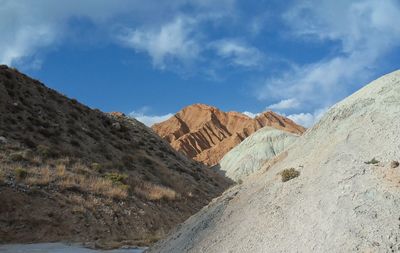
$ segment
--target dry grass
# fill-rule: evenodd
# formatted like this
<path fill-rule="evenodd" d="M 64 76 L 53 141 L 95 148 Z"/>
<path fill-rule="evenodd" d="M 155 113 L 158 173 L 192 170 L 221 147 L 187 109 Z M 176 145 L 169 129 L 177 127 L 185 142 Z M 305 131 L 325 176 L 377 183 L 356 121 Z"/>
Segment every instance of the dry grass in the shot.
<path fill-rule="evenodd" d="M 101 195 L 113 198 L 124 199 L 128 197 L 128 189 L 120 185 L 115 185 L 112 181 L 94 176 L 86 176 L 69 173 L 68 172 L 67 176 L 63 177 L 59 184 L 60 188 L 64 190 L 74 189 L 78 189 L 82 191 Z"/>
<path fill-rule="evenodd" d="M 30 176 L 25 179 L 25 182 L 29 185 L 31 185 L 44 186 L 49 184 L 55 179 L 50 168 L 47 165 L 46 167 L 36 168 L 29 171 L 31 172 Z"/>
<path fill-rule="evenodd" d="M 170 188 L 150 183 L 151 182 L 146 182 L 141 185 L 136 187 L 135 186 L 134 192 L 139 195 L 144 197 L 148 200 L 152 200 L 151 201 L 164 199 L 169 200 L 174 200 L 178 198 L 179 198 L 179 194 L 177 192 Z"/>
<path fill-rule="evenodd" d="M 151 245 L 160 240 L 161 239 L 165 238 L 166 234 L 163 230 L 160 230 L 153 233 L 149 233 L 144 235 L 143 236 L 138 242 L 139 245 L 145 245 L 143 246 Z"/>
<path fill-rule="evenodd" d="M 76 212 L 85 213 L 87 209 L 93 212 L 96 211 L 99 206 L 101 205 L 102 201 L 97 197 L 90 195 L 85 198 L 81 195 L 73 194 L 68 196 L 68 201 L 75 207 L 77 207 L 72 211 Z"/>
<path fill-rule="evenodd" d="M 54 167 L 46 166 L 33 167 L 29 169 L 29 173 L 23 177 L 19 177 L 19 180 L 31 186 L 50 186 L 59 188 L 61 190 L 74 190 L 80 192 L 85 192 L 91 194 L 100 195 L 112 198 L 120 199 L 124 199 L 128 197 L 128 186 L 121 183 L 116 185 L 112 180 L 101 177 L 97 174 L 89 174 L 90 170 L 83 165 L 79 164 L 67 169 L 65 164 L 58 164 Z"/>

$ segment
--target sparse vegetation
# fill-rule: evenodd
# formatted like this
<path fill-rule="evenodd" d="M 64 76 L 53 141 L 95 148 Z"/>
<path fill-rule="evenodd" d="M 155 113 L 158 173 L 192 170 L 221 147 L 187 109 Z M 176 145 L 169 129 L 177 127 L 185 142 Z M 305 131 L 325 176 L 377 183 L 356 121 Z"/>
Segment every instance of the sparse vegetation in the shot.
<path fill-rule="evenodd" d="M 94 175 L 83 175 L 72 172 L 79 170 L 74 167 L 84 167 L 83 165 L 76 165 L 68 171 L 64 165 L 58 165 L 54 168 L 47 166 L 31 167 L 28 174 L 27 170 L 18 167 L 14 169 L 15 179 L 32 186 L 50 186 L 61 191 L 66 191 L 79 192 L 88 194 L 97 195 L 118 199 L 124 199 L 128 197 L 129 186 L 122 183 L 119 178 L 126 178 L 124 177 L 117 177 L 117 181 L 106 178 L 102 178 Z"/>
<path fill-rule="evenodd" d="M 286 182 L 299 176 L 300 174 L 301 173 L 293 168 L 289 168 L 291 169 L 286 169 L 284 170 L 280 173 L 281 175 L 282 182 Z"/>
<path fill-rule="evenodd" d="M 374 158 L 369 161 L 366 161 L 365 164 L 371 164 L 375 165 L 379 163 L 379 161 Z"/>

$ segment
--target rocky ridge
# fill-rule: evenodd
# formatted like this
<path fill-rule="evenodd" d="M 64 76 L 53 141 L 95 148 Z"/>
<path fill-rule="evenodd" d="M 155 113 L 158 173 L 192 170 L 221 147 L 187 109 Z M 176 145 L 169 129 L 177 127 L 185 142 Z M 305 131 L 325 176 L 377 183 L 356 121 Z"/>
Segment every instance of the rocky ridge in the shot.
<path fill-rule="evenodd" d="M 291 120 L 275 113 L 271 111 L 264 112 L 253 119 L 241 113 L 235 112 L 224 112 L 214 107 L 202 104 L 195 104 L 185 108 L 166 121 L 153 125 L 152 129 L 164 139 L 169 142 L 174 149 L 184 154 L 188 157 L 210 166 L 217 164 L 226 153 L 250 135 L 259 129 L 266 126 L 296 134 L 301 134 L 306 130 Z"/>

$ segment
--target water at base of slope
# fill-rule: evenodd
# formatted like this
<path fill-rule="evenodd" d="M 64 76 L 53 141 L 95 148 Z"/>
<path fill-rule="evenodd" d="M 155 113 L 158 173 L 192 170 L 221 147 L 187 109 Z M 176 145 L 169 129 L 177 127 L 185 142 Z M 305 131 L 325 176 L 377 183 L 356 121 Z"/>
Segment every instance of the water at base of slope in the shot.
<path fill-rule="evenodd" d="M 14 244 L 0 245 L 0 252 L 3 253 L 142 253 L 147 248 L 143 247 L 109 250 L 97 250 L 86 248 L 80 245 L 73 244 L 55 243 L 38 243 L 36 244 Z"/>

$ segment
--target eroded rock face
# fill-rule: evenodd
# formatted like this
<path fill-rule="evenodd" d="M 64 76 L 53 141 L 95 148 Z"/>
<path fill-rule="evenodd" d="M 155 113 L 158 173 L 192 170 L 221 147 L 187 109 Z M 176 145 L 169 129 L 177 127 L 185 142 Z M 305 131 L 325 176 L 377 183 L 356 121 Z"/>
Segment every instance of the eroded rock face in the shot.
<path fill-rule="evenodd" d="M 152 129 L 171 144 L 173 148 L 181 152 L 187 156 L 210 166 L 217 164 L 226 153 L 253 133 L 264 126 L 268 126 L 295 134 L 301 134 L 306 130 L 289 119 L 270 111 L 264 113 L 253 119 L 243 114 L 236 112 L 224 112 L 214 107 L 202 104 L 195 104 L 185 108 L 166 121 L 153 125 Z"/>
<path fill-rule="evenodd" d="M 399 212 L 400 206 L 400 169 L 391 167 L 391 162 L 400 159 L 400 117 L 400 70 L 380 78 L 334 106 L 324 116 L 315 126 L 310 129 L 284 152 L 288 154 L 272 165 L 268 162 L 263 165 L 264 169 L 248 177 L 242 184 L 232 188 L 188 220 L 166 239 L 151 248 L 148 252 L 205 252 L 209 253 L 238 252 L 399 252 L 400 248 Z M 289 170 L 299 172 L 288 181 L 282 182 L 282 172 Z M 377 161 L 371 164 L 371 159 Z"/>
<path fill-rule="evenodd" d="M 293 134 L 288 132 L 275 129 L 271 127 L 265 127 L 260 129 L 251 135 L 227 153 L 222 159 L 216 169 L 221 173 L 235 181 L 240 181 L 249 175 L 260 169 L 265 162 L 277 156 L 298 139 L 299 135 Z"/>

